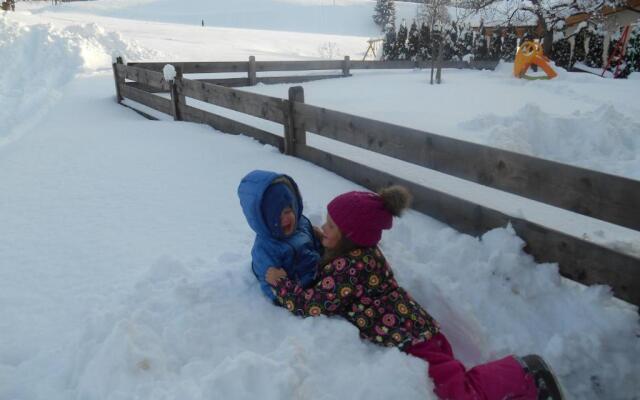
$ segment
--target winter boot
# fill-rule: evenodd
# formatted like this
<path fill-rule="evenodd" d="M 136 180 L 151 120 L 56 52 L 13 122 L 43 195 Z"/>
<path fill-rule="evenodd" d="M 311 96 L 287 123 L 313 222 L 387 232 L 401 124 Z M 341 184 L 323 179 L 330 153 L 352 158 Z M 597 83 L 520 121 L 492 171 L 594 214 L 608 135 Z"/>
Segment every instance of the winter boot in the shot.
<path fill-rule="evenodd" d="M 564 400 L 565 398 L 560 385 L 553 372 L 546 362 L 539 355 L 532 354 L 519 358 L 524 370 L 532 375 L 538 391 L 538 400 Z"/>

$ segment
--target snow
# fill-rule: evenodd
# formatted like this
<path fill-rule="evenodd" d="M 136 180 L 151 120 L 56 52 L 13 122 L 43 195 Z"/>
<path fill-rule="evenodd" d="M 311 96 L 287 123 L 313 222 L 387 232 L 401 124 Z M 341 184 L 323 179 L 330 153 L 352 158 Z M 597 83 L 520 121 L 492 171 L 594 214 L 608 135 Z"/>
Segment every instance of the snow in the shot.
<path fill-rule="evenodd" d="M 176 71 L 174 66 L 170 64 L 166 64 L 163 68 L 163 75 L 165 80 L 168 81 L 172 81 L 175 79 L 176 75 Z"/>
<path fill-rule="evenodd" d="M 118 53 L 128 61 L 236 60 L 319 59 L 328 42 L 353 59 L 363 56 L 371 32 L 372 2 L 337 0 L 335 9 L 353 9 L 354 22 L 322 17 L 335 7 L 329 2 L 277 1 L 234 1 L 235 19 L 220 27 L 214 26 L 216 12 L 229 12 L 228 2 L 187 0 L 179 13 L 172 15 L 169 2 L 149 0 L 98 0 L 55 7 L 18 2 L 18 12 L 0 15 L 0 256 L 0 399 L 122 399 L 301 398 L 434 399 L 423 361 L 361 341 L 355 328 L 339 318 L 299 319 L 270 304 L 262 295 L 249 267 L 252 233 L 243 218 L 235 192 L 240 178 L 255 167 L 289 173 L 300 185 L 307 215 L 318 225 L 329 199 L 358 185 L 243 136 L 225 135 L 197 124 L 147 120 L 115 103 L 111 56 Z M 382 246 L 401 284 L 442 323 L 460 358 L 470 365 L 510 354 L 540 353 L 550 362 L 572 399 L 635 399 L 640 391 L 640 346 L 637 308 L 613 298 L 607 286 L 586 287 L 559 277 L 556 264 L 537 264 L 522 251 L 523 243 L 508 226 L 489 232 L 479 239 L 465 235 L 412 210 L 384 234 Z M 354 71 L 354 77 L 304 84 L 309 103 L 638 178 L 638 80 L 618 81 L 562 71 L 554 81 L 519 81 L 510 77 L 510 65 L 501 65 L 497 71 L 444 71 L 444 85 L 429 87 L 425 71 Z M 639 234 L 588 223 L 574 216 L 576 225 L 594 238 L 634 248 Z M 249 10 L 271 12 L 269 5 L 283 15 L 277 24 L 259 26 Z M 452 181 L 393 165 L 416 177 L 456 189 Z M 285 96 L 287 85 L 260 85 L 249 90 Z M 546 209 L 524 208 L 512 211 L 530 219 L 548 217 Z M 335 149 L 355 158 L 362 156 L 347 146 Z M 488 192 L 485 200 L 512 202 Z M 211 21 L 201 28 L 202 9 Z"/>

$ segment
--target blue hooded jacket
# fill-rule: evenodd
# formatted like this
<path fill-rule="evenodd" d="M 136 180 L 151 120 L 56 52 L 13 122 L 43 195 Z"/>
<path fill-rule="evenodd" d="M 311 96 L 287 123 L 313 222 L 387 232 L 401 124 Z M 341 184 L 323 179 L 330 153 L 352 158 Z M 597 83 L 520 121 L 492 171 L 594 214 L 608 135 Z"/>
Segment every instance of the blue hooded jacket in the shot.
<path fill-rule="evenodd" d="M 238 194 L 243 212 L 249 225 L 255 232 L 256 236 L 252 250 L 252 266 L 254 274 L 259 281 L 264 294 L 271 299 L 276 300 L 272 287 L 266 282 L 266 272 L 269 267 L 279 267 L 285 270 L 289 278 L 300 283 L 304 287 L 310 286 L 314 281 L 316 273 L 316 265 L 320 259 L 322 247 L 314 234 L 312 224 L 302 213 L 302 199 L 297 185 L 293 179 L 286 175 L 268 171 L 256 170 L 246 175 L 242 180 L 238 188 Z M 269 227 L 266 217 L 262 211 L 271 204 L 262 204 L 265 193 L 272 183 L 286 181 L 294 194 L 294 201 L 298 203 L 291 205 L 296 215 L 297 226 L 294 232 L 289 236 L 276 236 Z M 268 210 L 273 214 L 279 214 L 281 210 Z"/>

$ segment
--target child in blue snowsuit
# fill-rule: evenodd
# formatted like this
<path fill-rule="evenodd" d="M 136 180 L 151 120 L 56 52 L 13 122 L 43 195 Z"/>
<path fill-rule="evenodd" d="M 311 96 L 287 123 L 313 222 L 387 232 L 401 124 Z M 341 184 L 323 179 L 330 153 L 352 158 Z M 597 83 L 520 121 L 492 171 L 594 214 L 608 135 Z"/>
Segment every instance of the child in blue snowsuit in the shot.
<path fill-rule="evenodd" d="M 243 212 L 250 226 L 256 234 L 252 250 L 252 269 L 261 286 L 263 293 L 275 302 L 275 295 L 273 289 L 266 281 L 266 275 L 269 268 L 283 268 L 290 278 L 298 282 L 305 288 L 315 283 L 316 265 L 321 258 L 322 246 L 310 221 L 302 213 L 302 199 L 296 182 L 288 176 L 269 171 L 255 170 L 244 176 L 238 188 L 238 194 Z"/>

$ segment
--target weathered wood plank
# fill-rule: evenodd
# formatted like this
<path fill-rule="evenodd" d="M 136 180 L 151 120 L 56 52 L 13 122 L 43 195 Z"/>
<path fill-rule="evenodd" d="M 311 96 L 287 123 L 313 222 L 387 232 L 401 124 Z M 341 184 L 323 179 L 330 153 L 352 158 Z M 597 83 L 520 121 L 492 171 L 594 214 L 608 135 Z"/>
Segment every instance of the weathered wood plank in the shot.
<path fill-rule="evenodd" d="M 134 106 L 126 104 L 123 101 L 119 104 L 135 112 L 145 118 L 149 120 L 156 121 L 159 119 L 139 109 Z"/>
<path fill-rule="evenodd" d="M 113 65 L 114 80 L 115 84 L 116 94 L 116 99 L 117 103 L 121 103 L 123 99 L 121 93 L 122 87 L 124 84 L 125 80 L 124 76 L 120 74 L 120 69 L 116 65 L 122 65 L 123 61 L 122 57 L 117 57 L 116 61 Z"/>
<path fill-rule="evenodd" d="M 126 85 L 122 89 L 122 94 L 124 98 L 128 98 L 156 110 L 167 114 L 172 116 L 172 104 L 171 100 L 152 94 L 130 86 Z"/>
<path fill-rule="evenodd" d="M 183 121 L 187 121 L 206 124 L 220 131 L 231 134 L 243 134 L 252 137 L 261 143 L 271 145 L 283 152 L 284 146 L 284 139 L 269 132 L 241 123 L 229 118 L 218 115 L 190 106 L 185 106 L 182 110 Z"/>
<path fill-rule="evenodd" d="M 148 62 L 142 63 L 132 62 L 127 65 L 145 69 L 157 72 L 161 72 L 165 65 L 170 64 L 176 67 L 181 66 L 185 74 L 204 73 L 250 72 L 250 63 L 245 61 L 235 61 L 231 62 Z M 294 71 L 317 70 L 343 70 L 345 60 L 319 60 L 315 61 L 263 61 L 255 63 L 256 71 L 260 72 L 273 71 Z M 410 61 L 406 60 L 396 61 L 368 61 L 350 60 L 350 69 L 399 69 L 430 68 L 430 60 L 420 61 Z M 498 61 L 474 61 L 469 63 L 462 61 L 443 61 L 443 68 L 478 69 L 494 69 Z"/>
<path fill-rule="evenodd" d="M 184 96 L 179 93 L 179 85 L 180 87 L 183 76 L 182 69 L 178 66 L 175 70 L 176 72 L 175 79 L 169 82 L 170 84 L 170 93 L 172 105 L 172 113 L 175 121 L 182 121 L 182 109 L 186 104 L 186 100 Z"/>
<path fill-rule="evenodd" d="M 462 232 L 477 236 L 493 228 L 506 226 L 510 222 L 519 236 L 527 242 L 526 251 L 533 255 L 538 262 L 558 262 L 561 274 L 569 278 L 585 284 L 606 284 L 611 286 L 616 296 L 633 304 L 640 305 L 640 258 L 620 253 L 584 240 L 517 218 L 446 193 L 437 191 L 317 149 L 301 145 L 297 150 L 297 156 L 338 174 L 371 190 L 375 190 L 393 184 L 401 184 L 407 187 L 414 196 L 413 208 L 443 222 Z"/>
<path fill-rule="evenodd" d="M 137 82 L 166 92 L 170 91 L 170 86 L 168 82 L 164 79 L 163 73 L 158 72 L 150 70 L 131 66 L 127 65 L 125 68 L 125 75 L 126 79 L 129 79 Z"/>
<path fill-rule="evenodd" d="M 227 87 L 243 87 L 250 86 L 250 82 L 248 78 L 223 78 L 219 79 L 195 79 L 195 81 L 208 83 L 210 84 Z"/>
<path fill-rule="evenodd" d="M 625 178 L 524 155 L 413 129 L 300 103 L 295 104 L 296 119 L 302 121 L 308 131 L 336 140 L 462 178 L 616 224 L 640 230 L 640 182 Z"/>
<path fill-rule="evenodd" d="M 184 79 L 182 81 L 181 94 L 212 104 L 230 109 L 264 119 L 283 124 L 285 123 L 285 116 L 283 110 L 284 104 L 286 100 L 268 96 L 238 90 L 215 85 L 199 81 Z"/>
<path fill-rule="evenodd" d="M 277 71 L 293 71 L 316 70 L 342 70 L 343 62 L 342 60 L 319 60 L 317 61 L 264 61 L 256 62 L 256 69 L 258 72 Z"/>
<path fill-rule="evenodd" d="M 294 83 L 300 83 L 326 79 L 343 78 L 343 75 L 335 74 L 325 74 L 321 75 L 311 75 L 289 76 L 267 77 L 256 77 L 256 83 L 271 84 Z M 194 81 L 203 82 L 226 87 L 244 87 L 251 86 L 249 78 L 222 78 L 220 79 L 194 79 Z M 151 89 L 155 92 L 162 91 L 157 89 Z"/>
<path fill-rule="evenodd" d="M 309 82 L 314 81 L 328 79 L 339 78 L 343 78 L 343 75 L 335 74 L 325 74 L 321 75 L 290 76 L 268 77 L 258 77 L 257 82 L 265 84 L 297 83 Z"/>
<path fill-rule="evenodd" d="M 170 93 L 166 91 L 165 90 L 156 88 L 139 82 L 126 82 L 125 85 L 128 86 L 133 87 L 146 92 L 151 93 Z"/>
<path fill-rule="evenodd" d="M 345 57 L 342 64 L 342 75 L 346 77 L 350 75 L 351 61 L 349 56 L 345 56 Z"/>
<path fill-rule="evenodd" d="M 304 89 L 300 86 L 289 87 L 287 107 L 286 110 L 287 122 L 284 127 L 284 154 L 296 156 L 296 149 L 306 145 L 306 132 L 303 126 L 295 120 L 295 115 L 293 107 L 296 102 L 304 103 Z"/>
<path fill-rule="evenodd" d="M 296 83 L 300 83 L 321 80 L 345 77 L 343 75 L 333 74 L 328 74 L 326 75 L 317 75 L 295 76 L 264 77 L 258 77 L 255 79 L 256 83 L 271 84 Z M 245 78 L 224 78 L 222 79 L 195 79 L 195 81 L 208 83 L 226 87 L 243 87 L 252 86 L 249 79 Z"/>
<path fill-rule="evenodd" d="M 351 69 L 406 69 L 421 68 L 423 69 L 430 68 L 431 64 L 431 60 L 415 61 L 402 60 L 398 61 L 367 61 L 351 60 Z M 495 69 L 498 61 L 476 61 L 469 63 L 462 61 L 443 61 L 442 64 L 443 68 L 472 69 Z"/>
<path fill-rule="evenodd" d="M 162 71 L 165 65 L 170 64 L 176 67 L 180 66 L 185 74 L 202 73 L 215 73 L 238 72 L 248 72 L 248 61 L 233 61 L 231 62 L 155 62 L 135 63 L 137 62 L 128 63 L 128 65 L 151 70 L 158 72 Z"/>
<path fill-rule="evenodd" d="M 350 64 L 351 69 L 409 69 L 418 68 L 418 62 L 416 61 L 405 60 L 389 61 L 370 61 L 352 60 Z"/>
<path fill-rule="evenodd" d="M 248 85 L 251 86 L 255 86 L 257 83 L 256 67 L 256 63 L 255 56 L 250 56 L 249 58 L 248 71 Z"/>

